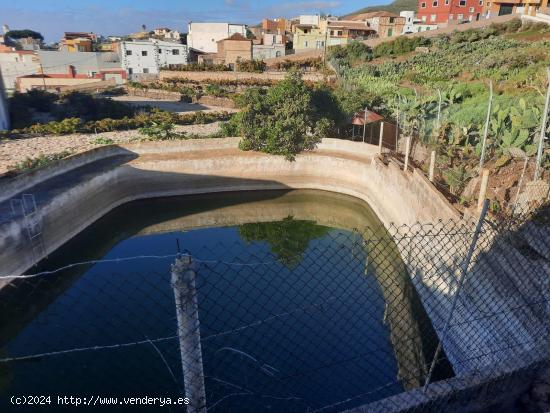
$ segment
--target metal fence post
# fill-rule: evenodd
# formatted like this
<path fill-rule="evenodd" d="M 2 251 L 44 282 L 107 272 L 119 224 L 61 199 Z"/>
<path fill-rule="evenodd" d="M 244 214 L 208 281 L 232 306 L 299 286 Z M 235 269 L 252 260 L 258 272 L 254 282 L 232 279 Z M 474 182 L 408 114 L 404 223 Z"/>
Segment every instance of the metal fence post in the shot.
<path fill-rule="evenodd" d="M 432 151 L 431 154 L 429 172 L 429 180 L 432 182 L 434 182 L 435 167 L 436 155 L 436 151 Z"/>
<path fill-rule="evenodd" d="M 484 130 L 482 142 L 482 146 L 479 167 L 481 171 L 484 163 L 485 158 L 486 146 L 486 142 L 488 134 L 490 119 L 492 109 L 493 93 L 493 84 L 491 80 L 489 83 L 490 93 L 489 98 L 487 115 Z"/>
<path fill-rule="evenodd" d="M 198 310 L 198 301 L 195 281 L 196 273 L 190 268 L 191 256 L 177 258 L 171 269 L 171 282 L 175 298 L 179 343 L 185 390 L 185 394 L 189 401 L 187 408 L 188 413 L 206 413 L 206 401 L 200 332 L 200 324 Z"/>
<path fill-rule="evenodd" d="M 547 94 L 546 94 L 544 110 L 541 128 L 538 146 L 537 153 L 534 178 L 535 181 L 539 179 L 540 175 L 540 165 L 542 161 L 542 157 L 544 144 L 545 139 L 549 105 L 550 101 L 550 68 L 547 68 L 548 84 Z"/>
<path fill-rule="evenodd" d="M 454 295 L 450 310 L 442 331 L 442 335 L 439 340 L 425 383 L 423 390 L 425 393 L 427 390 L 438 358 L 442 348 L 442 343 L 445 338 L 452 319 L 453 313 L 456 307 L 461 290 L 468 271 L 469 266 L 475 250 L 487 212 L 489 203 L 486 199 L 483 204 L 483 208 L 476 226 L 474 234 L 465 259 L 462 264 L 462 266 L 455 295 Z"/>

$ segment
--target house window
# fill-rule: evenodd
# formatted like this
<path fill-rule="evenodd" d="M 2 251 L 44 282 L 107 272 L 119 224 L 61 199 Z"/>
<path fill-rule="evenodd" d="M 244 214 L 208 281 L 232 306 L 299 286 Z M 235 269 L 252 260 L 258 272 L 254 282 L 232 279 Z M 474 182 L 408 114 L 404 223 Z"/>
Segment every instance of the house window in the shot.
<path fill-rule="evenodd" d="M 387 34 L 388 37 L 392 37 L 393 33 L 393 29 L 391 28 L 389 28 Z"/>
<path fill-rule="evenodd" d="M 162 49 L 159 48 L 158 53 L 161 54 L 162 54 Z"/>
<path fill-rule="evenodd" d="M 148 56 L 148 52 L 146 51 L 142 51 L 141 54 L 143 56 Z"/>
<path fill-rule="evenodd" d="M 479 3 L 480 6 L 483 6 L 483 0 L 480 0 Z"/>
<path fill-rule="evenodd" d="M 449 5 L 449 0 L 445 0 L 445 5 Z"/>
<path fill-rule="evenodd" d="M 132 50 L 126 50 L 126 54 L 127 56 L 131 56 L 132 54 Z"/>
<path fill-rule="evenodd" d="M 179 55 L 180 53 L 181 52 L 177 49 L 172 49 L 172 55 Z"/>
<path fill-rule="evenodd" d="M 435 22 L 437 17 L 435 14 L 432 14 L 430 17 L 430 21 L 433 22 Z"/>
<path fill-rule="evenodd" d="M 460 21 L 463 20 L 464 17 L 463 14 L 458 14 L 457 19 L 458 20 Z"/>
<path fill-rule="evenodd" d="M 449 20 L 453 20 L 454 19 L 454 15 L 453 14 L 449 14 Z"/>
<path fill-rule="evenodd" d="M 424 2 L 422 3 L 421 4 L 421 8 L 426 8 L 426 3 Z"/>
<path fill-rule="evenodd" d="M 390 17 L 389 19 L 389 23 L 392 24 L 394 23 L 395 19 L 394 17 Z"/>
<path fill-rule="evenodd" d="M 466 6 L 466 0 L 460 0 L 459 2 L 459 6 L 463 7 Z"/>
<path fill-rule="evenodd" d="M 432 5 L 433 3 L 433 7 L 437 7 L 438 5 L 438 1 L 433 1 Z"/>
<path fill-rule="evenodd" d="M 470 13 L 473 13 L 474 11 L 474 7 L 470 7 L 469 10 Z"/>
<path fill-rule="evenodd" d="M 427 16 L 423 15 L 425 16 L 421 16 L 423 17 L 421 18 L 423 22 L 426 22 L 427 18 Z"/>
<path fill-rule="evenodd" d="M 133 74 L 133 68 L 128 68 L 128 74 L 131 75 Z"/>
<path fill-rule="evenodd" d="M 343 35 L 343 31 L 338 31 L 338 36 L 342 36 Z"/>
<path fill-rule="evenodd" d="M 144 74 L 148 74 L 149 73 L 149 69 L 148 68 L 144 68 L 143 71 Z"/>
<path fill-rule="evenodd" d="M 307 48 L 308 46 L 308 41 L 305 41 L 304 43 L 304 47 Z"/>

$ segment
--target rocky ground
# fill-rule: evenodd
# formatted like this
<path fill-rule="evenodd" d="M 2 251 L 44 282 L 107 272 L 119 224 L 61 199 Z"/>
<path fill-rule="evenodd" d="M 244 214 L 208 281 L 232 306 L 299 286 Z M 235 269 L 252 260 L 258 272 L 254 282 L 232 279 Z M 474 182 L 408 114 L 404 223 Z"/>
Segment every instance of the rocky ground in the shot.
<path fill-rule="evenodd" d="M 137 130 L 131 130 L 129 131 L 118 131 L 93 134 L 75 134 L 60 136 L 43 136 L 28 138 L 4 140 L 0 142 L 0 175 L 13 168 L 13 166 L 27 158 L 33 158 L 42 154 L 47 155 L 68 151 L 76 153 L 81 152 L 103 145 L 111 140 L 116 144 L 125 144 L 142 137 Z M 207 136 L 215 133 L 220 130 L 220 121 L 208 124 L 176 126 L 176 131 L 192 135 Z"/>

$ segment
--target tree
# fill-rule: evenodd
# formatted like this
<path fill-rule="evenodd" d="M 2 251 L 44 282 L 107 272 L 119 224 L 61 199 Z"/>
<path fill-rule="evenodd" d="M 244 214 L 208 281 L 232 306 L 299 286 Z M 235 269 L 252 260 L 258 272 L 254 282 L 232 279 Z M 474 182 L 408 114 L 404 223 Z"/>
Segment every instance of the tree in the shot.
<path fill-rule="evenodd" d="M 295 156 L 302 151 L 314 149 L 317 144 L 328 135 L 333 123 L 329 118 L 319 111 L 313 103 L 313 91 L 304 82 L 299 74 L 291 71 L 284 80 L 266 90 L 258 89 L 249 89 L 245 94 L 242 100 L 244 104 L 243 110 L 236 116 L 233 122 L 236 131 L 243 137 L 239 145 L 242 150 L 254 150 L 277 155 L 282 155 L 288 160 L 294 160 Z"/>
<path fill-rule="evenodd" d="M 43 37 L 41 33 L 28 29 L 25 29 L 21 30 L 13 30 L 9 31 L 6 33 L 6 37 L 17 40 L 17 39 L 21 39 L 30 37 L 37 40 L 43 41 Z"/>

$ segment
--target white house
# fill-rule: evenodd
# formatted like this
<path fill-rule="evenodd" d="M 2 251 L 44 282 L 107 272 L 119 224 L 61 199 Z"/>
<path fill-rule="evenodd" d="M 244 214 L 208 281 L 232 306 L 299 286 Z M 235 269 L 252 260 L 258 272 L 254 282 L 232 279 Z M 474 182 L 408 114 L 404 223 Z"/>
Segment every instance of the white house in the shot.
<path fill-rule="evenodd" d="M 9 130 L 9 113 L 7 105 L 6 92 L 2 81 L 1 70 L 0 73 L 0 130 Z"/>
<path fill-rule="evenodd" d="M 267 33 L 263 35 L 262 44 L 253 44 L 253 54 L 252 56 L 254 60 L 262 60 L 284 56 L 286 54 L 285 45 L 283 42 L 283 35 L 277 34 L 271 34 Z"/>
<path fill-rule="evenodd" d="M 125 41 L 120 43 L 120 50 L 122 66 L 127 72 L 131 79 L 134 75 L 147 74 L 158 74 L 161 68 L 173 64 L 188 64 L 188 49 L 187 45 L 171 42 L 155 40 L 148 40 L 146 41 Z"/>
<path fill-rule="evenodd" d="M 245 37 L 247 33 L 246 25 L 241 24 L 221 23 L 200 23 L 190 22 L 189 25 L 187 39 L 187 43 L 188 47 L 205 53 L 218 53 L 217 42 L 228 38 L 237 33 Z"/>
<path fill-rule="evenodd" d="M 166 40 L 170 40 L 179 41 L 181 38 L 181 34 L 179 31 L 163 27 L 165 28 L 158 28 L 154 30 L 155 35 L 163 38 Z"/>
<path fill-rule="evenodd" d="M 300 15 L 299 20 L 299 24 L 302 25 L 306 25 L 317 26 L 317 28 L 320 24 L 321 19 L 319 15 Z"/>
<path fill-rule="evenodd" d="M 0 46 L 0 66 L 2 69 L 2 77 L 3 83 L 7 91 L 12 92 L 16 90 L 16 79 L 20 76 L 26 76 L 40 73 L 40 61 L 38 55 L 34 51 L 18 50 L 5 46 Z"/>
<path fill-rule="evenodd" d="M 400 17 L 405 17 L 405 24 L 402 33 L 407 34 L 435 30 L 438 28 L 437 24 L 427 24 L 421 20 L 417 19 L 415 11 L 400 11 Z"/>
<path fill-rule="evenodd" d="M 400 16 L 405 18 L 405 23 L 403 29 L 403 34 L 412 33 L 414 32 L 415 12 L 413 11 L 400 11 Z"/>

